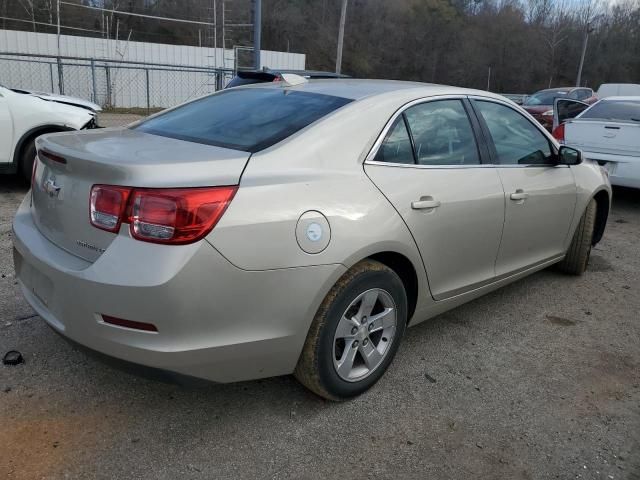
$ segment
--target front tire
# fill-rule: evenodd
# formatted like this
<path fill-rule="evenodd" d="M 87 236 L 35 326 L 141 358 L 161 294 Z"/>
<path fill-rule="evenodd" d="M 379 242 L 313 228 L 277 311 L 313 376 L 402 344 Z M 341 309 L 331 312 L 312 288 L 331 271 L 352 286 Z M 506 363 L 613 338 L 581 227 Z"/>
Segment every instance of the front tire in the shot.
<path fill-rule="evenodd" d="M 591 199 L 578 225 L 571 243 L 564 259 L 558 265 L 558 269 L 565 273 L 573 275 L 582 275 L 586 270 L 590 256 L 593 238 L 597 208 L 597 203 L 595 199 Z"/>
<path fill-rule="evenodd" d="M 327 399 L 339 401 L 359 395 L 375 384 L 388 368 L 398 348 L 406 327 L 407 317 L 407 297 L 402 281 L 394 271 L 379 262 L 366 260 L 352 267 L 336 284 L 328 294 L 321 305 L 309 330 L 305 344 L 294 374 L 301 383 L 317 394 Z"/>

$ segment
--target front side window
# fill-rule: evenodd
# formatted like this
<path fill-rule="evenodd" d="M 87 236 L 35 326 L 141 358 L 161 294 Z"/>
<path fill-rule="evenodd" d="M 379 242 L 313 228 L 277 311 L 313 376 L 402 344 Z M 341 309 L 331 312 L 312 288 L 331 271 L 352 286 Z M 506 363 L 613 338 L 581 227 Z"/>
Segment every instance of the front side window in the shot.
<path fill-rule="evenodd" d="M 353 100 L 345 98 L 315 93 L 293 91 L 277 88 L 243 88 L 226 90 L 188 103 L 145 121 L 133 128 L 148 133 L 188 141 L 212 145 L 250 152 L 256 152 L 275 144 Z"/>
<path fill-rule="evenodd" d="M 553 156 L 549 141 L 540 130 L 521 114 L 509 107 L 497 103 L 485 101 L 474 101 L 475 104 L 483 118 L 489 130 L 498 158 L 498 163 L 508 165 L 544 165 L 553 163 Z"/>
<path fill-rule="evenodd" d="M 405 113 L 413 138 L 417 163 L 423 165 L 471 165 L 480 163 L 480 159 L 477 146 L 471 124 L 461 100 L 442 100 L 419 104 L 407 109 Z"/>
<path fill-rule="evenodd" d="M 387 134 L 374 159 L 376 161 L 389 163 L 414 164 L 414 158 L 410 138 L 406 126 L 403 115 L 400 115 L 395 121 L 393 125 Z"/>

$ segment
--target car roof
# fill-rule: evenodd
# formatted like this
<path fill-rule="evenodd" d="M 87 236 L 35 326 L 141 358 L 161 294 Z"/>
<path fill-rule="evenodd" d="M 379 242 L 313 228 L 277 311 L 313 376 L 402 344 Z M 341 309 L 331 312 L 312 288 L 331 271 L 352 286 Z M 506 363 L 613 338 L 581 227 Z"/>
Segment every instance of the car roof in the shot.
<path fill-rule="evenodd" d="M 311 79 L 301 84 L 290 86 L 279 83 L 266 83 L 250 85 L 241 88 L 285 88 L 290 90 L 329 95 L 357 100 L 375 96 L 397 94 L 401 96 L 411 95 L 417 98 L 440 95 L 478 95 L 505 100 L 501 95 L 483 91 L 451 86 L 407 81 L 364 79 L 329 79 L 317 80 Z"/>
<path fill-rule="evenodd" d="M 557 87 L 555 88 L 543 89 L 536 92 L 534 93 L 551 92 L 568 92 L 578 87 Z"/>

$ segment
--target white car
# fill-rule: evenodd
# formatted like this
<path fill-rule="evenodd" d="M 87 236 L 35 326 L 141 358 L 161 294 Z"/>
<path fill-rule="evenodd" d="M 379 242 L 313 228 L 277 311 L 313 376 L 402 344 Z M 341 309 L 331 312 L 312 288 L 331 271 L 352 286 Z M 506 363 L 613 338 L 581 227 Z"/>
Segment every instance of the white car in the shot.
<path fill-rule="evenodd" d="M 40 94 L 22 90 L 13 90 L 0 85 L 0 173 L 20 173 L 25 179 L 29 180 L 35 155 L 35 140 L 38 136 L 47 133 L 95 128 L 96 124 L 96 105 L 82 100 L 58 95 Z"/>
<path fill-rule="evenodd" d="M 566 99 L 557 99 L 555 109 L 553 135 L 562 143 L 580 149 L 585 157 L 597 161 L 607 170 L 612 185 L 640 188 L 640 96 L 613 96 L 605 98 L 590 106 L 582 102 Z"/>
<path fill-rule="evenodd" d="M 610 83 L 608 84 L 602 84 L 599 88 L 597 92 L 598 98 L 603 99 L 608 97 L 619 96 L 640 96 L 640 84 L 618 84 Z"/>

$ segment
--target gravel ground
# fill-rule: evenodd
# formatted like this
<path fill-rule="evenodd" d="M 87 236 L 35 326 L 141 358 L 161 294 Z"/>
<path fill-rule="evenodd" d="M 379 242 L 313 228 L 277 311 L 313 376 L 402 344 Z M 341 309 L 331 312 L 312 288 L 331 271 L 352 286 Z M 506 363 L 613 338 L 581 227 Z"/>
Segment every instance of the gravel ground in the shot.
<path fill-rule="evenodd" d="M 539 273 L 409 330 L 392 368 L 370 392 L 350 402 L 338 404 L 321 400 L 287 377 L 235 384 L 188 388 L 146 380 L 111 369 L 79 353 L 52 332 L 22 299 L 13 276 L 10 221 L 26 190 L 13 179 L 0 177 L 0 353 L 16 348 L 25 355 L 25 364 L 11 367 L 0 365 L 0 478 L 15 479 L 63 478 L 134 479 L 282 479 L 373 478 L 640 479 L 640 193 L 618 190 L 604 240 L 594 251 L 588 272 L 578 279 L 547 270 Z"/>

